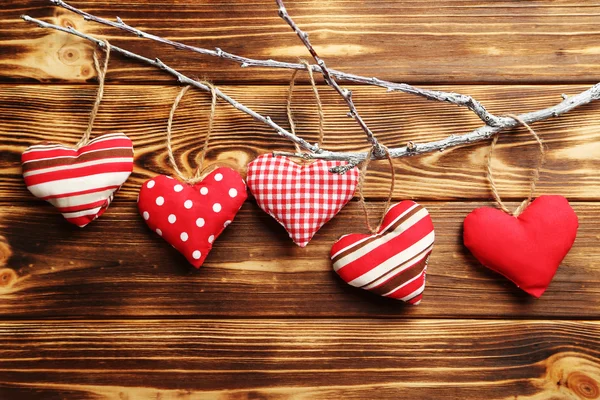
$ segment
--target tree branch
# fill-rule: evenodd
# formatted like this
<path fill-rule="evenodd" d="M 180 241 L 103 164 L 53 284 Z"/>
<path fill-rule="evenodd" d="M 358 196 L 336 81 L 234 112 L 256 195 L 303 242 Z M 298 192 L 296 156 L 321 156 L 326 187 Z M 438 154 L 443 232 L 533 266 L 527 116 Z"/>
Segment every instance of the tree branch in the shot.
<path fill-rule="evenodd" d="M 118 17 L 116 22 L 98 17 L 72 6 L 62 0 L 49 0 L 52 4 L 64 8 L 81 16 L 87 21 L 91 21 L 122 30 L 143 38 L 169 45 L 177 49 L 186 50 L 204 55 L 222 58 L 240 64 L 241 68 L 254 67 L 306 70 L 306 65 L 299 63 L 289 63 L 270 59 L 266 60 L 260 60 L 244 57 L 230 53 L 219 48 L 212 50 L 189 45 L 144 32 L 127 24 Z M 328 69 L 331 76 L 339 80 L 382 87 L 390 91 L 397 91 L 422 97 L 431 100 L 449 103 L 466 107 L 479 117 L 486 125 L 497 126 L 501 125 L 501 117 L 498 117 L 487 111 L 485 107 L 471 96 L 457 93 L 423 89 L 404 83 L 399 83 L 382 80 L 374 77 L 367 77 L 346 73 L 333 69 Z M 322 73 L 321 68 L 317 65 L 310 65 L 313 72 Z"/>
<path fill-rule="evenodd" d="M 448 148 L 464 145 L 486 140 L 498 133 L 516 126 L 518 122 L 508 117 L 501 117 L 497 126 L 486 125 L 462 135 L 453 135 L 438 141 L 423 143 L 412 143 L 411 145 L 390 149 L 390 155 L 395 158 L 417 155 L 437 151 L 442 151 Z M 231 98 L 217 89 L 216 94 L 237 109 L 250 115 L 257 120 L 266 124 L 272 128 L 280 135 L 313 152 L 306 154 L 282 153 L 273 153 L 275 154 L 312 159 L 318 159 L 347 161 L 355 165 L 367 157 L 368 152 L 356 153 L 326 151 L 312 145 L 282 128 L 267 117 L 261 115 Z M 570 111 L 575 108 L 600 99 L 600 82 L 583 92 L 566 98 L 560 103 L 545 109 L 519 115 L 520 118 L 529 124 L 561 115 Z M 205 91 L 211 91 L 208 87 L 182 74 L 158 60 L 153 60 L 115 46 L 111 46 L 112 50 L 132 59 L 148 64 L 166 71 L 177 78 L 180 82 L 191 85 Z M 26 16 L 21 16 L 25 21 L 34 23 L 43 28 L 49 28 L 71 34 L 90 41 L 101 47 L 105 46 L 103 41 L 78 31 L 72 28 L 65 28 Z M 373 154 L 372 159 L 378 158 Z"/>
<path fill-rule="evenodd" d="M 461 135 L 451 135 L 444 139 L 437 141 L 422 143 L 412 143 L 406 146 L 390 149 L 390 154 L 392 158 L 397 158 L 422 154 L 437 151 L 443 151 L 448 148 L 470 144 L 489 139 L 500 132 L 507 130 L 519 125 L 519 122 L 509 117 L 501 117 L 499 126 L 494 127 L 486 125 L 476 129 L 469 133 Z M 585 91 L 575 95 L 568 97 L 558 104 L 548 108 L 518 115 L 520 119 L 529 124 L 531 124 L 564 114 L 578 107 L 600 99 L 600 83 L 598 83 Z M 365 159 L 367 153 L 331 153 L 327 155 L 304 155 L 305 158 L 336 160 L 352 160 L 357 163 Z M 292 157 L 298 157 L 303 156 L 298 154 L 279 152 L 275 152 L 274 155 L 283 155 Z"/>
<path fill-rule="evenodd" d="M 215 94 L 220 98 L 231 104 L 235 108 L 250 115 L 255 119 L 273 128 L 278 134 L 310 151 L 314 153 L 320 153 L 323 151 L 316 145 L 312 145 L 303 139 L 289 132 L 277 124 L 268 116 L 264 116 L 247 107 L 224 93 L 219 89 L 215 87 Z M 138 61 L 140 61 L 166 71 L 175 77 L 180 83 L 193 86 L 204 91 L 210 92 L 212 90 L 207 86 L 182 74 L 176 70 L 167 65 L 157 58 L 153 60 L 113 45 L 111 45 L 111 50 Z M 71 27 L 67 28 L 39 20 L 26 15 L 20 16 L 25 21 L 34 23 L 43 28 L 49 28 L 71 34 L 87 40 L 94 43 L 100 47 L 104 47 L 105 43 L 101 40 L 76 30 Z"/>
<path fill-rule="evenodd" d="M 324 60 L 320 58 L 310 41 L 307 33 L 302 31 L 288 14 L 284 5 L 283 0 L 276 0 L 279 10 L 279 15 L 292 29 L 300 39 L 307 49 L 317 64 L 320 68 L 325 81 L 328 85 L 338 92 L 347 104 L 350 111 L 347 115 L 355 120 L 365 133 L 369 142 L 373 148 L 376 156 L 381 157 L 385 154 L 385 150 L 379 143 L 372 131 L 368 127 L 366 123 L 359 114 L 352 99 L 352 92 L 346 88 L 342 89 L 336 81 L 331 75 Z"/>

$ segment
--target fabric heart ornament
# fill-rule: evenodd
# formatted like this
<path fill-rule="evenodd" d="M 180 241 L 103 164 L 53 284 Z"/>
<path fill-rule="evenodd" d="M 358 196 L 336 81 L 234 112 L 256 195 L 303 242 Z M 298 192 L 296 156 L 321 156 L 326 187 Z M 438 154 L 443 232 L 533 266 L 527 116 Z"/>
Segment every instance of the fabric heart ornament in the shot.
<path fill-rule="evenodd" d="M 240 175 L 235 171 L 229 168 L 217 168 L 209 174 L 201 181 L 193 185 L 181 182 L 168 176 L 160 175 L 145 182 L 140 190 L 138 202 L 138 208 L 147 225 L 176 249 L 197 269 L 201 266 L 212 248 L 213 243 L 232 221 L 247 197 L 246 186 Z"/>
<path fill-rule="evenodd" d="M 560 264 L 571 248 L 576 238 L 578 226 L 578 218 L 566 199 L 561 196 L 550 195 L 537 197 L 517 218 L 498 209 L 487 207 L 477 208 L 465 218 L 463 238 L 465 245 L 483 265 L 503 275 L 532 296 L 539 298 L 545 291 L 551 282 Z"/>
<path fill-rule="evenodd" d="M 68 221 L 80 227 L 84 227 L 105 212 L 112 200 L 114 194 L 128 178 L 133 169 L 133 146 L 131 140 L 122 133 L 104 135 L 90 141 L 85 145 L 77 148 L 55 143 L 43 143 L 29 147 L 22 155 L 22 163 L 23 175 L 26 186 L 33 195 L 47 201 L 56 207 Z"/>
<path fill-rule="evenodd" d="M 526 122 L 516 115 L 508 115 L 527 129 L 537 142 L 540 155 L 537 167 L 533 173 L 528 197 L 512 213 L 502 201 L 493 178 L 492 167 L 492 156 L 499 137 L 495 136 L 491 144 L 487 162 L 487 177 L 499 209 L 485 207 L 474 210 L 464 219 L 463 243 L 483 265 L 503 275 L 529 294 L 538 298 L 546 291 L 560 264 L 574 243 L 578 227 L 578 217 L 563 196 L 540 196 L 532 202 L 541 167 L 544 163 L 545 151 L 543 143 L 537 134 Z"/>
<path fill-rule="evenodd" d="M 352 168 L 344 174 L 331 173 L 330 169 L 341 164 L 336 162 L 319 160 L 306 165 L 299 165 L 284 157 L 267 154 L 258 157 L 248 165 L 247 174 L 248 186 L 255 198 L 259 207 L 278 221 L 286 230 L 293 241 L 301 247 L 305 247 L 317 231 L 326 223 L 336 215 L 353 196 L 358 182 L 359 173 L 357 168 Z"/>
<path fill-rule="evenodd" d="M 415 305 L 421 301 L 425 287 L 427 264 L 433 247 L 435 236 L 433 223 L 427 209 L 413 201 L 405 200 L 389 208 L 376 234 L 349 234 L 341 237 L 331 248 L 331 257 L 335 271 L 347 284 L 370 291 L 381 296 L 397 299 Z"/>
<path fill-rule="evenodd" d="M 27 187 L 34 196 L 46 200 L 57 208 L 68 221 L 80 227 L 84 227 L 105 212 L 112 200 L 114 194 L 127 179 L 133 170 L 133 146 L 131 140 L 122 133 L 109 134 L 90 140 L 92 130 L 103 96 L 105 79 L 110 57 L 110 44 L 104 40 L 103 48 L 106 53 L 104 64 L 100 66 L 97 55 L 93 53 L 94 66 L 98 74 L 99 86 L 86 131 L 76 146 L 72 147 L 56 143 L 43 143 L 29 147 L 22 155 L 23 176 Z"/>

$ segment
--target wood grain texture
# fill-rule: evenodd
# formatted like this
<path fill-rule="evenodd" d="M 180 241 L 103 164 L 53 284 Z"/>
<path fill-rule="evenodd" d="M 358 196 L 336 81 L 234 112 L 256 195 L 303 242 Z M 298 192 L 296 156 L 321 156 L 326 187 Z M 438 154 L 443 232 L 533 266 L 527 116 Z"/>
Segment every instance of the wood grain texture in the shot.
<path fill-rule="evenodd" d="M 288 9 L 301 28 L 308 32 L 317 50 L 331 67 L 362 75 L 397 81 L 440 83 L 493 82 L 600 82 L 600 48 L 596 42 L 600 30 L 600 4 L 573 0 L 524 2 L 506 1 L 475 2 L 463 0 L 441 0 L 433 4 L 417 0 L 379 1 L 348 0 L 341 2 L 294 1 L 288 3 Z M 82 82 L 93 75 L 89 45 L 80 40 L 58 32 L 43 31 L 20 21 L 19 14 L 27 13 L 66 26 L 71 25 L 87 33 L 107 37 L 111 42 L 152 57 L 159 57 L 187 74 L 197 75 L 219 82 L 281 82 L 288 79 L 288 72 L 277 70 L 242 69 L 236 64 L 185 52 L 137 39 L 117 30 L 85 22 L 78 16 L 50 6 L 47 0 L 4 0 L 0 15 L 3 25 L 1 29 L 0 52 L 6 56 L 0 59 L 0 79 L 15 81 L 25 80 Z M 233 53 L 261 59 L 275 58 L 289 62 L 309 55 L 291 31 L 277 16 L 275 2 L 271 0 L 237 1 L 183 2 L 172 0 L 85 1 L 73 0 L 75 6 L 103 17 L 113 19 L 118 15 L 129 24 L 159 35 L 208 48 L 220 47 Z M 113 81 L 171 81 L 167 75 L 115 57 L 108 78 Z"/>
<path fill-rule="evenodd" d="M 597 318 L 600 307 L 600 271 L 598 267 L 600 230 L 597 220 L 600 203 L 573 203 L 581 221 L 577 239 L 546 293 L 536 301 L 505 279 L 481 266 L 462 245 L 462 221 L 467 214 L 482 203 L 424 202 L 432 217 L 436 231 L 436 242 L 429 264 L 427 286 L 422 303 L 417 307 L 379 297 L 347 285 L 333 272 L 329 258 L 330 246 L 343 234 L 366 231 L 361 207 L 353 201 L 333 220 L 322 228 L 304 250 L 293 244 L 283 229 L 252 201 L 248 201 L 234 221 L 217 241 L 204 266 L 195 271 L 178 252 L 146 227 L 133 202 L 114 204 L 101 218 L 82 230 L 69 224 L 49 206 L 38 204 L 11 206 L 5 203 L 0 209 L 0 235 L 4 236 L 3 254 L 4 268 L 0 267 L 0 315 L 11 318 L 162 317 L 385 317 L 412 318 L 416 317 L 501 318 Z M 372 204 L 372 215 L 381 209 L 382 203 Z"/>
<path fill-rule="evenodd" d="M 70 399 L 395 399 L 401 398 L 450 400 L 459 399 L 512 399 L 522 400 L 597 399 L 600 394 L 600 322 L 524 321 L 415 320 L 411 321 L 351 320 L 292 320 L 75 321 L 45 321 L 7 322 L 0 324 L 0 394 L 1 398 Z"/>
<path fill-rule="evenodd" d="M 170 64 L 193 77 L 213 80 L 227 93 L 286 127 L 285 100 L 290 71 L 241 68 L 230 62 L 179 51 L 91 23 L 40 0 L 4 0 L 0 9 L 0 338 L 0 399 L 162 399 L 437 399 L 600 400 L 600 132 L 600 104 L 591 104 L 566 115 L 533 126 L 549 147 L 537 194 L 565 194 L 581 220 L 577 240 L 542 299 L 534 300 L 505 279 L 479 265 L 462 244 L 462 221 L 473 208 L 491 204 L 484 172 L 487 143 L 395 161 L 398 179 L 394 199 L 416 198 L 430 210 L 437 231 L 424 299 L 416 308 L 347 286 L 332 270 L 328 255 L 332 244 L 343 233 L 366 232 L 361 207 L 354 200 L 303 249 L 296 247 L 277 223 L 248 199 L 233 223 L 217 241 L 205 265 L 196 272 L 182 256 L 146 227 L 134 204 L 141 182 L 155 174 L 170 173 L 164 142 L 168 112 L 179 89 L 169 75 L 116 56 L 111 60 L 105 97 L 94 134 L 123 131 L 135 141 L 136 169 L 105 215 L 82 230 L 67 223 L 51 206 L 31 196 L 21 180 L 20 153 L 43 139 L 75 144 L 84 131 L 96 91 L 90 44 L 66 34 L 41 30 L 18 19 L 23 13 L 109 39 L 113 43 Z M 287 8 L 331 67 L 349 72 L 473 95 L 497 116 L 545 108 L 600 81 L 600 3 L 564 0 L 474 2 L 465 0 L 332 1 L 290 0 Z M 72 0 L 76 6 L 105 18 L 122 17 L 127 23 L 159 35 L 208 48 L 219 47 L 244 56 L 294 61 L 309 54 L 277 14 L 274 0 L 183 1 L 175 0 Z M 354 86 L 354 99 L 360 112 L 380 140 L 389 147 L 439 139 L 478 128 L 482 122 L 466 110 L 372 87 Z M 208 162 L 245 171 L 246 164 L 261 153 L 293 149 L 292 145 L 228 105 L 219 104 Z M 493 165 L 500 193 L 512 208 L 526 195 L 529 169 L 535 166 L 536 146 L 524 130 L 503 133 Z M 174 126 L 176 156 L 184 168 L 194 169 L 205 134 L 209 105 L 207 95 L 191 91 L 181 104 Z M 326 117 L 326 149 L 356 151 L 366 149 L 364 135 L 346 115 L 346 106 L 330 89 L 320 86 Z M 317 117 L 310 88 L 299 84 L 294 100 L 298 134 L 314 143 L 317 138 Z M 365 190 L 373 218 L 381 211 L 391 175 L 383 162 L 372 163 Z"/>
<path fill-rule="evenodd" d="M 0 194 L 4 200 L 22 201 L 34 199 L 23 186 L 19 156 L 28 146 L 45 140 L 76 144 L 85 129 L 95 94 L 95 86 L 27 85 L 2 85 L 0 89 Z M 143 181 L 159 173 L 170 174 L 165 145 L 166 123 L 171 104 L 180 89 L 163 86 L 116 86 L 108 86 L 96 124 L 95 135 L 123 130 L 134 142 L 136 165 L 134 173 L 118 194 L 119 199 L 134 200 Z M 572 200 L 600 200 L 600 134 L 600 103 L 585 106 L 564 116 L 533 125 L 549 148 L 538 188 L 538 194 L 562 194 Z M 390 94 L 380 89 L 361 86 L 354 93 L 357 106 L 380 140 L 389 147 L 441 139 L 449 135 L 465 133 L 480 126 L 481 122 L 467 110 L 450 105 L 435 103 L 396 93 Z M 484 169 L 489 143 L 474 145 L 395 161 L 398 183 L 394 198 L 439 199 L 486 199 L 491 197 Z M 246 164 L 263 152 L 292 150 L 294 146 L 270 129 L 224 103 L 219 103 L 208 158 L 209 162 L 232 167 L 245 175 Z M 527 195 L 531 168 L 536 166 L 537 150 L 533 140 L 524 129 L 503 134 L 493 164 L 499 190 L 503 198 L 521 199 Z M 485 85 L 449 87 L 476 96 L 497 114 L 524 112 L 545 107 L 559 102 L 561 93 L 574 94 L 586 89 L 586 85 L 530 86 L 512 86 L 500 87 Z M 174 124 L 174 147 L 180 163 L 191 171 L 199 158 L 207 123 L 209 104 L 208 95 L 191 91 L 180 106 Z M 347 109 L 332 90 L 323 87 L 321 91 L 326 115 L 326 136 L 324 147 L 333 150 L 354 151 L 365 150 L 366 139 L 354 122 L 345 116 Z M 227 86 L 222 90 L 286 127 L 285 101 L 287 88 L 283 86 Z M 313 142 L 317 140 L 317 116 L 310 87 L 299 87 L 295 99 L 295 116 L 299 135 Z M 365 195 L 370 198 L 384 198 L 388 195 L 390 174 L 386 162 L 374 162 L 366 184 Z"/>

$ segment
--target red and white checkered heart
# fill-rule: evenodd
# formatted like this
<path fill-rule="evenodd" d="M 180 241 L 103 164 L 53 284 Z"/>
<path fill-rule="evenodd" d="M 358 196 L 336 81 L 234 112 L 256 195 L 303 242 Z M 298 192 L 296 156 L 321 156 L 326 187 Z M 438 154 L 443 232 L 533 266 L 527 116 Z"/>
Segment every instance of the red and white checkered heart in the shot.
<path fill-rule="evenodd" d="M 255 197 L 258 204 L 262 209 L 278 221 L 286 230 L 294 242 L 301 247 L 305 247 L 319 229 L 339 212 L 353 196 L 358 182 L 359 172 L 357 168 L 352 168 L 344 174 L 336 174 L 328 171 L 332 168 L 341 164 L 337 162 L 320 160 L 307 165 L 299 165 L 286 158 L 267 154 L 259 157 L 248 165 L 247 176 L 248 186 Z"/>
<path fill-rule="evenodd" d="M 203 263 L 212 248 L 213 243 L 227 226 L 231 223 L 247 197 L 246 185 L 240 175 L 235 171 L 229 168 L 217 168 L 208 175 L 199 183 L 192 185 L 180 182 L 168 176 L 160 175 L 145 182 L 140 190 L 138 202 L 138 209 L 148 226 L 187 258 L 194 267 L 199 268 Z"/>
<path fill-rule="evenodd" d="M 413 304 L 418 304 L 421 300 L 425 285 L 427 263 L 434 244 L 434 229 L 432 221 L 427 210 L 415 202 L 406 200 L 391 207 L 387 212 L 379 232 L 375 235 L 351 234 L 342 237 L 332 246 L 331 255 L 334 269 L 339 276 L 350 285 L 367 290 L 379 295 L 401 300 Z"/>
<path fill-rule="evenodd" d="M 26 186 L 33 195 L 47 201 L 56 207 L 69 222 L 81 227 L 85 226 L 105 212 L 113 198 L 114 194 L 128 178 L 133 169 L 133 146 L 131 141 L 124 133 L 102 135 L 78 149 L 55 143 L 45 143 L 29 147 L 22 155 L 22 163 L 23 175 Z"/>

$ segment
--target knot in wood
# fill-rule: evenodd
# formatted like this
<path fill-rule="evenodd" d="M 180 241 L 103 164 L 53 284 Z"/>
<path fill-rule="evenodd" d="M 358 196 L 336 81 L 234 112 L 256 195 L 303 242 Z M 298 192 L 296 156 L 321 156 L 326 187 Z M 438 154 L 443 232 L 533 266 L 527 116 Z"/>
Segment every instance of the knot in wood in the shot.
<path fill-rule="evenodd" d="M 0 236 L 0 267 L 4 266 L 12 255 L 12 251 L 10 246 L 8 242 L 4 236 Z"/>
<path fill-rule="evenodd" d="M 18 279 L 17 273 L 13 270 L 9 268 L 5 268 L 0 270 L 0 289 L 6 289 L 11 288 Z"/>
<path fill-rule="evenodd" d="M 76 27 L 72 20 L 71 20 L 67 18 L 61 18 L 60 23 L 59 21 L 60 26 L 62 26 L 66 28 L 75 29 Z"/>
<path fill-rule="evenodd" d="M 600 390 L 597 382 L 592 378 L 580 372 L 573 372 L 567 376 L 566 386 L 572 391 L 579 397 L 583 399 L 597 399 L 600 395 Z"/>
<path fill-rule="evenodd" d="M 416 150 L 416 146 L 413 141 L 409 141 L 406 146 L 408 152 L 414 152 Z"/>
<path fill-rule="evenodd" d="M 66 65 L 75 65 L 80 58 L 80 52 L 76 47 L 72 46 L 63 46 L 58 53 L 58 57 L 60 61 Z"/>

